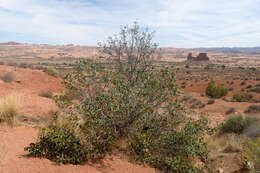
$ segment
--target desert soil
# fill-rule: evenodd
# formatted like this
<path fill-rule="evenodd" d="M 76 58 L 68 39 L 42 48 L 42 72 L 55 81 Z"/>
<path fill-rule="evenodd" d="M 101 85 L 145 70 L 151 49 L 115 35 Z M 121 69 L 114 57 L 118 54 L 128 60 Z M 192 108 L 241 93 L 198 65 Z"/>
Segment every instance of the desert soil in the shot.
<path fill-rule="evenodd" d="M 0 124 L 0 137 L 1 141 L 0 146 L 0 172 L 3 173 L 77 173 L 156 173 L 155 169 L 130 163 L 120 156 L 107 156 L 101 163 L 97 163 L 80 165 L 64 165 L 60 166 L 55 164 L 47 159 L 31 158 L 26 157 L 27 152 L 24 151 L 24 147 L 28 146 L 32 142 L 34 142 L 37 138 L 38 129 L 28 126 L 22 125 L 10 127 Z M 6 83 L 0 80 L 0 96 L 3 97 L 12 93 L 20 97 L 20 104 L 21 114 L 28 116 L 33 116 L 47 117 L 50 111 L 54 111 L 58 109 L 54 102 L 50 99 L 38 96 L 39 93 L 45 91 L 50 91 L 54 93 L 61 92 L 64 88 L 62 84 L 62 80 L 58 78 L 50 76 L 43 72 L 38 70 L 25 69 L 5 66 L 0 66 L 0 74 L 4 74 L 7 72 L 13 72 L 15 76 L 15 80 L 10 83 Z"/>

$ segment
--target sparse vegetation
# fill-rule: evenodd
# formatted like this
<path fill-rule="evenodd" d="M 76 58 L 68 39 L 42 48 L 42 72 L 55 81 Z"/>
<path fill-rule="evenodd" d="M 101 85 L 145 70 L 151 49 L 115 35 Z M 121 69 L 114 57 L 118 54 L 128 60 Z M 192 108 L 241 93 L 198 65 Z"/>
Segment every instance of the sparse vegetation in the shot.
<path fill-rule="evenodd" d="M 209 99 L 207 104 L 214 104 L 215 102 L 215 100 L 213 99 Z"/>
<path fill-rule="evenodd" d="M 260 137 L 260 122 L 259 120 L 257 121 L 253 124 L 249 126 L 249 127 L 245 129 L 243 133 L 247 136 L 251 138 L 253 138 Z"/>
<path fill-rule="evenodd" d="M 253 124 L 257 121 L 256 118 L 248 117 L 244 117 L 240 115 L 233 115 L 229 117 L 225 120 L 226 121 L 222 123 L 220 127 L 220 133 L 233 133 L 240 134 L 247 128 Z"/>
<path fill-rule="evenodd" d="M 236 112 L 235 108 L 229 108 L 226 112 L 225 114 L 229 115 L 227 114 L 232 114 Z"/>
<path fill-rule="evenodd" d="M 246 89 L 247 87 L 247 89 L 252 88 L 252 85 L 247 85 Z"/>
<path fill-rule="evenodd" d="M 230 133 L 231 134 L 226 134 L 225 136 L 226 140 L 226 144 L 224 148 L 223 147 L 223 152 L 226 153 L 238 153 L 242 151 L 243 149 L 243 145 L 244 137 L 242 135 L 238 134 Z"/>
<path fill-rule="evenodd" d="M 206 89 L 206 95 L 213 98 L 220 98 L 224 96 L 228 93 L 228 89 L 223 86 L 219 86 L 214 82 L 216 81 L 211 80 L 208 85 Z"/>
<path fill-rule="evenodd" d="M 249 91 L 257 93 L 260 93 L 260 86 L 255 86 L 251 88 L 250 87 Z"/>
<path fill-rule="evenodd" d="M 250 101 L 250 98 L 251 100 L 253 96 L 251 94 L 247 93 L 238 93 L 234 95 L 232 99 L 233 101 L 240 102 L 246 102 Z"/>
<path fill-rule="evenodd" d="M 11 82 L 15 80 L 15 74 L 12 72 L 8 72 L 6 73 L 1 76 L 1 80 L 8 83 Z"/>
<path fill-rule="evenodd" d="M 0 100 L 0 123 L 3 122 L 8 124 L 9 125 L 13 125 L 15 123 L 15 119 L 19 112 L 19 97 L 15 94 L 11 94 L 4 97 Z"/>
<path fill-rule="evenodd" d="M 73 164 L 79 164 L 85 161 L 87 155 L 84 147 L 79 138 L 75 135 L 73 131 L 69 129 L 56 126 L 49 126 L 49 127 L 42 129 L 39 135 L 39 141 L 35 143 L 31 143 L 30 146 L 25 148 L 26 151 L 29 151 L 29 156 L 38 157 L 44 157 L 54 161 L 57 163 L 62 164 L 70 163 Z"/>
<path fill-rule="evenodd" d="M 246 111 L 245 109 L 245 113 L 259 113 L 260 111 L 260 105 L 250 105 L 247 109 Z"/>
<path fill-rule="evenodd" d="M 53 93 L 50 91 L 42 91 L 44 92 L 40 92 L 38 95 L 42 97 L 51 98 L 53 97 Z"/>
<path fill-rule="evenodd" d="M 248 139 L 245 144 L 244 146 L 244 150 L 243 155 L 246 163 L 245 164 L 248 169 L 252 172 L 255 173 L 260 171 L 260 138 L 255 138 L 257 139 Z"/>
<path fill-rule="evenodd" d="M 243 81 L 239 84 L 243 86 L 244 85 L 246 85 L 246 83 L 247 82 Z"/>
<path fill-rule="evenodd" d="M 74 105 L 60 104 L 67 115 L 70 117 L 76 114 L 82 117 L 80 127 L 79 125 L 76 132 L 66 131 L 60 130 L 58 125 L 50 126 L 41 134 L 38 142 L 30 146 L 27 150 L 34 156 L 40 156 L 49 158 L 62 163 L 70 163 L 77 164 L 86 159 L 100 158 L 113 149 L 121 150 L 117 144 L 121 141 L 125 141 L 126 145 L 124 149 L 129 156 L 140 162 L 146 163 L 165 172 L 177 172 L 181 173 L 202 171 L 204 165 L 195 165 L 194 160 L 202 162 L 206 160 L 208 151 L 203 139 L 208 130 L 207 119 L 199 116 L 189 116 L 189 111 L 185 111 L 176 99 L 179 93 L 175 80 L 175 76 L 172 69 L 166 68 L 155 68 L 153 61 L 157 51 L 157 45 L 152 42 L 152 33 L 146 31 L 142 31 L 136 23 L 132 28 L 128 26 L 122 28 L 120 34 L 114 37 L 110 37 L 108 41 L 99 45 L 99 48 L 103 55 L 108 55 L 114 63 L 108 65 L 100 62 L 82 59 L 75 66 L 75 70 L 66 76 L 65 81 L 67 89 L 74 92 L 79 96 L 78 103 Z M 67 157 L 67 151 L 62 150 L 60 147 L 68 148 L 68 153 L 75 152 L 75 155 L 64 160 L 59 160 L 61 152 Z M 57 97 L 55 101 L 60 102 L 64 101 L 63 97 Z M 71 141 L 75 142 L 77 146 L 71 148 Z M 49 147 L 54 144 L 57 150 Z M 57 136 L 58 139 L 53 140 L 53 136 Z M 70 141 L 62 136 L 70 137 Z M 86 150 L 82 149 L 83 143 Z M 78 151 L 86 151 L 86 153 L 82 153 Z M 75 157 L 80 159 L 75 161 Z M 42 151 L 40 155 L 38 151 Z"/>
<path fill-rule="evenodd" d="M 48 68 L 44 68 L 44 70 L 43 71 L 47 73 L 47 74 L 51 76 L 58 77 L 58 72 L 55 68 L 49 67 Z"/>

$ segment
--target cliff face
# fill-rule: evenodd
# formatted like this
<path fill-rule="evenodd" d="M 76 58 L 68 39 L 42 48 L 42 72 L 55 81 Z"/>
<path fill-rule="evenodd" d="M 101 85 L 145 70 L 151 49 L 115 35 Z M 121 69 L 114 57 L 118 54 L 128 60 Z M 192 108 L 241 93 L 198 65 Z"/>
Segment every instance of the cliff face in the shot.
<path fill-rule="evenodd" d="M 207 53 L 200 53 L 197 57 L 193 57 L 192 54 L 193 53 L 189 53 L 187 57 L 188 62 L 189 61 L 193 60 L 194 61 L 208 61 L 209 60 L 209 56 L 208 58 Z"/>

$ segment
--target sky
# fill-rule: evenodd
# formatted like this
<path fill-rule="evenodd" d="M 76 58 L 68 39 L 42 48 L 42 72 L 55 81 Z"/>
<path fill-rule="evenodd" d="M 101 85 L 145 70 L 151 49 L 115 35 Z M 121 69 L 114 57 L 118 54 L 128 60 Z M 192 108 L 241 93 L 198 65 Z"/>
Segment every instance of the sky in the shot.
<path fill-rule="evenodd" d="M 251 47 L 260 46 L 260 0 L 0 0 L 0 42 L 4 42 L 13 41 L 27 43 L 61 45 L 65 44 L 88 45 L 95 45 L 100 41 L 106 40 L 107 37 L 119 32 L 120 26 L 132 24 L 135 20 L 143 27 L 148 27 L 151 31 L 155 31 L 154 41 L 162 47 L 192 48 L 197 47 Z"/>

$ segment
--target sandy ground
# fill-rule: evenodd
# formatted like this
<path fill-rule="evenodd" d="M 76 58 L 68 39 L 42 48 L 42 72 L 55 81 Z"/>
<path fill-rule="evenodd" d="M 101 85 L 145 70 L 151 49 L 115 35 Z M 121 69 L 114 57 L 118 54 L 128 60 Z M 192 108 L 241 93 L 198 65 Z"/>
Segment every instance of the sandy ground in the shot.
<path fill-rule="evenodd" d="M 24 148 L 37 139 L 37 129 L 26 126 L 22 126 L 8 127 L 0 124 L 0 137 L 1 141 L 0 146 L 0 173 L 61 173 L 125 173 L 156 173 L 155 169 L 130 163 L 120 156 L 108 156 L 100 163 L 80 165 L 65 165 L 59 166 L 46 159 L 32 158 L 26 158 Z M 50 76 L 39 70 L 23 69 L 19 68 L 0 66 L 0 75 L 4 74 L 7 72 L 13 72 L 16 77 L 14 81 L 10 83 L 6 83 L 0 80 L 0 97 L 13 93 L 14 93 L 21 97 L 21 110 L 23 115 L 38 116 L 48 116 L 49 111 L 53 111 L 58 109 L 54 102 L 50 99 L 38 96 L 39 93 L 43 91 L 50 91 L 56 93 L 61 92 L 64 88 L 60 79 Z M 227 102 L 218 98 L 213 105 L 207 105 L 198 111 L 207 113 L 211 122 L 214 126 L 220 123 L 229 115 L 224 114 L 230 107 L 235 108 L 237 112 L 243 112 L 251 103 Z M 208 81 L 200 81 L 196 83 L 191 81 L 187 81 L 186 88 L 183 89 L 186 94 L 190 94 L 191 96 L 200 100 L 205 104 L 208 102 L 209 98 L 200 95 L 204 92 L 207 85 Z M 235 81 L 231 86 L 234 90 L 227 96 L 230 97 L 235 93 L 246 87 L 240 85 L 241 81 Z M 236 156 L 228 155 L 226 158 L 233 160 L 232 163 L 236 163 Z M 216 81 L 227 85 L 231 85 L 226 83 L 228 81 Z M 247 84 L 255 85 L 255 82 L 247 81 Z M 216 163 L 217 166 L 220 162 L 222 164 L 223 159 L 217 158 L 221 160 Z M 255 94 L 254 98 L 258 99 L 260 96 Z M 179 84 L 184 81 L 178 81 Z M 224 162 L 230 164 L 231 162 Z"/>
<path fill-rule="evenodd" d="M 80 165 L 65 165 L 59 166 L 46 159 L 28 158 L 24 155 L 28 154 L 24 150 L 24 148 L 37 139 L 37 129 L 27 126 L 23 126 L 7 127 L 0 123 L 0 137 L 1 141 L 0 146 L 0 173 L 74 173 L 155 173 L 154 169 L 138 165 L 132 164 L 118 156 L 108 156 L 100 163 Z M 8 72 L 13 72 L 15 76 L 15 80 L 10 83 L 6 83 L 0 80 L 0 96 L 2 97 L 13 93 L 20 97 L 20 105 L 21 113 L 28 116 L 48 116 L 49 111 L 59 110 L 58 109 L 54 102 L 50 99 L 38 96 L 39 93 L 43 91 L 60 92 L 64 89 L 61 79 L 50 76 L 41 71 L 37 70 L 26 69 L 3 66 L 0 66 L 0 76 Z"/>
<path fill-rule="evenodd" d="M 197 99 L 203 102 L 206 106 L 203 108 L 197 110 L 200 112 L 206 113 L 210 122 L 210 123 L 212 126 L 216 126 L 223 122 L 229 115 L 226 114 L 226 110 L 227 112 L 230 108 L 234 108 L 236 110 L 235 114 L 239 114 L 244 113 L 244 111 L 253 103 L 243 102 L 227 102 L 223 100 L 219 99 L 216 99 L 214 104 L 207 104 L 209 98 L 205 97 L 203 97 L 198 93 L 190 92 L 188 94 Z M 258 115 L 252 115 L 259 118 L 260 118 L 260 114 L 256 114 Z M 260 103 L 255 103 L 255 105 L 260 105 Z M 249 116 L 253 116 L 251 115 L 246 115 Z"/>
<path fill-rule="evenodd" d="M 18 96 L 21 110 L 22 110 L 22 114 L 28 115 L 39 116 L 43 116 L 47 115 L 49 111 L 54 111 L 58 109 L 54 102 L 50 99 L 38 96 L 39 93 L 42 92 L 50 91 L 54 93 L 59 92 L 63 90 L 62 80 L 56 77 L 50 76 L 43 72 L 38 70 L 27 69 L 11 67 L 7 66 L 0 66 L 0 75 L 3 75 L 8 72 L 12 72 L 15 76 L 15 80 L 13 82 L 7 83 L 1 80 L 0 81 L 0 95 L 1 97 L 5 96 L 9 94 L 14 94 Z"/>
<path fill-rule="evenodd" d="M 12 128 L 1 125 L 0 128 L 0 137 L 1 141 L 0 148 L 0 172 L 3 173 L 153 173 L 157 172 L 154 169 L 138 165 L 132 164 L 123 159 L 118 156 L 107 156 L 101 163 L 97 164 L 73 165 L 64 165 L 60 166 L 56 165 L 52 162 L 46 159 L 32 158 L 28 158 L 24 155 L 28 154 L 23 150 L 25 146 L 27 146 L 32 142 L 36 140 L 37 136 L 37 130 L 32 128 L 26 127 L 21 126 Z"/>

